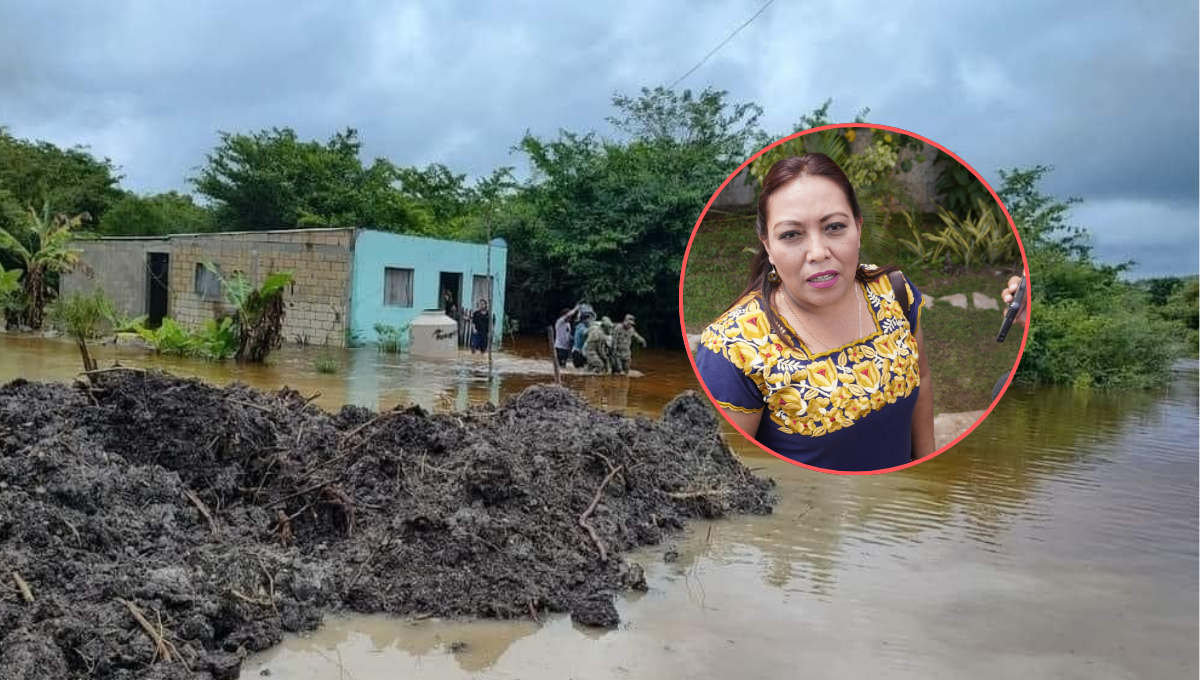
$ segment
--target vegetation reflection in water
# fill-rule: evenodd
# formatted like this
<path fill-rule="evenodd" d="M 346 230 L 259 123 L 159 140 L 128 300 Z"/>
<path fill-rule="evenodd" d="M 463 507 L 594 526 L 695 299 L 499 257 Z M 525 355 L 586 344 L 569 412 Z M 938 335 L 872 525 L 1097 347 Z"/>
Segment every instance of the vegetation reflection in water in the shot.
<path fill-rule="evenodd" d="M 544 622 L 396 622 L 379 616 L 335 620 L 306 640 L 293 640 L 248 662 L 244 673 L 271 667 L 274 677 L 364 677 L 411 665 L 429 677 L 458 677 L 483 671 L 532 677 L 560 675 L 546 655 L 575 655 L 591 677 L 621 677 L 632 668 L 716 678 L 745 668 L 769 675 L 794 669 L 790 629 L 799 626 L 812 640 L 806 657 L 813 670 L 866 673 L 889 667 L 937 677 L 952 671 L 975 677 L 1000 677 L 1018 661 L 1034 675 L 1063 670 L 1045 655 L 1063 646 L 1091 671 L 1134 677 L 1195 675 L 1195 616 L 1197 382 L 1194 362 L 1166 390 L 1126 392 L 1013 388 L 985 423 L 954 449 L 915 468 L 887 475 L 847 477 L 816 473 L 788 466 L 733 436 L 731 446 L 779 483 L 781 502 L 774 516 L 703 523 L 675 541 L 680 559 L 664 564 L 665 545 L 633 556 L 647 568 L 651 593 L 621 602 L 627 629 L 607 634 L 584 633 L 562 618 Z M 157 358 L 127 349 L 98 347 L 98 362 L 156 366 L 218 383 L 239 380 L 268 390 L 288 385 L 306 395 L 321 391 L 318 402 L 331 411 L 348 402 L 381 409 L 406 401 L 440 409 L 503 399 L 551 375 L 502 375 L 492 387 L 480 378 L 470 355 L 455 364 L 436 366 L 362 350 L 336 354 L 343 371 L 336 375 L 320 375 L 310 364 L 320 350 L 288 347 L 269 367 L 244 367 Z M 646 378 L 567 378 L 592 404 L 653 417 L 673 395 L 696 384 L 683 354 L 644 352 L 634 358 Z M 0 336 L 0 383 L 14 378 L 68 380 L 78 371 L 78 354 L 69 342 Z M 849 616 L 860 638 L 877 641 L 876 653 L 852 663 L 818 651 L 836 647 Z M 497 357 L 501 371 L 544 360 L 532 343 Z M 925 635 L 956 641 L 956 650 L 927 645 Z M 999 665 L 996 655 L 1009 647 L 1020 659 Z M 1040 608 L 1048 618 L 1030 620 L 1028 612 Z"/>

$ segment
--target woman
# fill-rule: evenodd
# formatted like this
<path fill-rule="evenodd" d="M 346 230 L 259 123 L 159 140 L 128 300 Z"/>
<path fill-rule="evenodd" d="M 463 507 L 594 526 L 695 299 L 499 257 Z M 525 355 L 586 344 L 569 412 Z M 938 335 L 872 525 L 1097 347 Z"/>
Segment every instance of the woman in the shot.
<path fill-rule="evenodd" d="M 932 383 L 919 319 L 923 298 L 915 286 L 892 266 L 882 267 L 858 262 L 863 218 L 854 190 L 842 169 L 825 155 L 816 153 L 779 160 L 764 178 L 755 227 L 763 248 L 754 260 L 750 281 L 739 300 L 703 333 L 696 357 L 697 372 L 727 417 L 769 449 L 806 465 L 838 471 L 869 471 L 895 467 L 934 453 Z M 903 288 L 898 297 L 892 278 Z"/>
<path fill-rule="evenodd" d="M 490 342 L 490 336 L 492 317 L 489 311 L 487 300 L 482 297 L 478 303 L 477 308 L 473 313 L 471 318 L 474 329 L 471 346 L 472 353 L 478 351 L 481 353 L 486 353 Z"/>

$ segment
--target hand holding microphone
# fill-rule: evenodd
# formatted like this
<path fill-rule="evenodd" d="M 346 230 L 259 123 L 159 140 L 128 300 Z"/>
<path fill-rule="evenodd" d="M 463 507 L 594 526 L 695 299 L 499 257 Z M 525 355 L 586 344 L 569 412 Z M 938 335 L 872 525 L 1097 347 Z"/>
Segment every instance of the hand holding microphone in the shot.
<path fill-rule="evenodd" d="M 1026 278 L 1014 276 L 1010 279 L 1008 287 L 1002 291 L 1002 298 L 1007 306 L 1005 312 L 1005 318 L 997 338 L 997 342 L 1003 342 L 1013 322 L 1017 321 L 1024 323 L 1027 318 L 1028 311 L 1026 307 Z"/>

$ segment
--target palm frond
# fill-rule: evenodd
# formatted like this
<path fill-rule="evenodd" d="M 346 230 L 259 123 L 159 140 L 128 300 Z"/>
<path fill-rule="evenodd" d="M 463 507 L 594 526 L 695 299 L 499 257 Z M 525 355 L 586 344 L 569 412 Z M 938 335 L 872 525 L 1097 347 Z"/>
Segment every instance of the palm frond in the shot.
<path fill-rule="evenodd" d="M 0 250 L 11 252 L 18 256 L 27 264 L 32 260 L 31 252 L 12 234 L 4 229 L 0 229 Z"/>

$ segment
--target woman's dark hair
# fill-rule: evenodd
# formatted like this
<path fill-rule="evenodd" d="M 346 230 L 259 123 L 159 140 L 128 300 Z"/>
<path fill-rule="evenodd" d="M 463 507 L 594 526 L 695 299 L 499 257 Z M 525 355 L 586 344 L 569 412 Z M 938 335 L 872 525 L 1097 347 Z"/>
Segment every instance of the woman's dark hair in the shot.
<path fill-rule="evenodd" d="M 771 167 L 763 181 L 757 204 L 756 231 L 761 241 L 767 241 L 767 207 L 770 197 L 781 188 L 794 180 L 806 177 L 824 177 L 833 181 L 843 191 L 850 206 L 856 223 L 863 219 L 856 193 L 844 171 L 827 155 L 820 153 L 810 153 L 805 155 L 785 158 L 777 162 Z M 767 317 L 773 333 L 782 338 L 791 336 L 770 303 L 771 296 L 778 284 L 772 283 L 766 278 L 771 267 L 768 253 L 764 246 L 752 260 L 749 282 L 737 299 L 740 300 L 754 291 L 761 296 L 763 311 Z M 899 268 L 893 265 L 888 265 L 866 272 L 860 267 L 856 268 L 855 279 L 866 284 Z"/>

